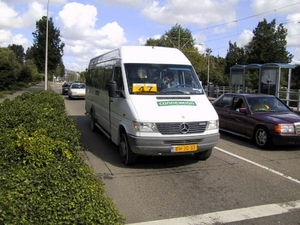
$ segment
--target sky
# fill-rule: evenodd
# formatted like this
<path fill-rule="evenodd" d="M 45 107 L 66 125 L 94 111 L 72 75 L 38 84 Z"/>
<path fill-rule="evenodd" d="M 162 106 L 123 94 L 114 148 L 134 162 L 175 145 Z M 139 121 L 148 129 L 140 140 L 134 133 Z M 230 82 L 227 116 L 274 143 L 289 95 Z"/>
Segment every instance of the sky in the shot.
<path fill-rule="evenodd" d="M 54 26 L 60 30 L 61 39 L 65 44 L 63 60 L 66 69 L 78 71 L 84 71 L 88 66 L 89 60 L 96 56 L 124 45 L 143 45 L 150 38 L 159 38 L 177 24 L 181 25 L 185 29 L 189 29 L 201 54 L 205 54 L 205 49 L 209 47 L 212 51 L 211 55 L 225 57 L 229 46 L 229 42 L 234 43 L 241 47 L 245 46 L 253 36 L 253 31 L 264 18 L 269 24 L 274 18 L 277 24 L 282 24 L 288 30 L 287 41 L 287 51 L 294 55 L 293 63 L 300 64 L 300 0 L 175 0 L 79 0 L 75 1 L 63 0 L 0 0 L 0 47 L 6 47 L 13 44 L 22 45 L 25 50 L 33 44 L 32 32 L 36 31 L 36 22 L 48 14 L 53 20 Z"/>

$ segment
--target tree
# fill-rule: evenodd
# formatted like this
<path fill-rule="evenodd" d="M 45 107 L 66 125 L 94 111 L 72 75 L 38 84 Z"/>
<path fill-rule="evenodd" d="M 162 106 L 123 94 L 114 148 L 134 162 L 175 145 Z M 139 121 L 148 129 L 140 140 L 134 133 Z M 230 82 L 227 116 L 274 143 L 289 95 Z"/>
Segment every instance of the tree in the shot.
<path fill-rule="evenodd" d="M 219 86 L 227 86 L 229 83 L 229 76 L 225 74 L 224 73 L 224 69 L 226 66 L 226 61 L 224 58 L 217 56 L 218 57 L 212 56 L 210 56 L 210 71 L 211 69 L 210 76 L 210 81 L 214 84 L 215 84 Z"/>
<path fill-rule="evenodd" d="M 182 51 L 192 64 L 200 80 L 203 80 L 206 69 L 207 68 L 206 63 L 207 62 L 204 56 L 200 54 L 198 50 L 195 46 L 195 41 L 189 29 L 185 29 L 181 27 L 182 26 L 177 24 L 171 28 L 171 30 L 165 32 L 165 34 L 160 37 L 161 38 L 155 39 L 151 38 L 147 40 L 145 45 L 148 46 L 159 46 L 177 48 Z"/>
<path fill-rule="evenodd" d="M 19 72 L 20 74 L 21 65 L 17 60 L 16 62 L 16 57 L 15 53 L 11 50 L 7 48 L 0 48 L 0 90 L 6 90 L 10 88 L 10 86 L 15 84 L 18 82 Z"/>
<path fill-rule="evenodd" d="M 248 64 L 255 63 L 261 64 L 268 63 L 288 63 L 292 61 L 293 55 L 289 53 L 286 49 L 286 45 L 287 43 L 286 39 L 287 35 L 287 30 L 282 24 L 276 25 L 276 20 L 274 19 L 269 23 L 264 19 L 263 21 L 259 22 L 257 27 L 253 31 L 254 36 L 248 45 L 245 47 L 246 53 L 249 57 L 247 61 Z"/>
<path fill-rule="evenodd" d="M 55 73 L 56 75 L 61 77 L 61 78 L 65 76 L 65 67 L 63 63 L 62 58 L 61 61 L 57 67 L 57 72 Z"/>
<path fill-rule="evenodd" d="M 207 68 L 207 61 L 205 57 L 203 55 L 199 54 L 198 50 L 195 51 L 194 49 L 183 49 L 182 51 L 192 64 L 200 80 L 202 81 L 206 80 L 206 72 L 205 72 Z"/>
<path fill-rule="evenodd" d="M 17 61 L 22 64 L 24 63 L 25 55 L 23 46 L 21 45 L 11 44 L 13 45 L 8 45 L 8 49 L 12 50 L 15 54 L 16 58 Z"/>
<path fill-rule="evenodd" d="M 23 79 L 23 81 L 29 83 L 27 82 L 36 81 L 41 81 L 42 79 L 42 75 L 38 73 L 38 70 L 34 62 L 35 61 L 28 59 L 30 60 L 26 60 L 23 66 L 21 73 L 21 75 Z"/>
<path fill-rule="evenodd" d="M 225 58 L 226 62 L 225 73 L 228 74 L 230 73 L 230 67 L 231 67 L 237 64 L 247 64 L 247 56 L 243 47 L 238 47 L 235 41 L 233 44 L 230 41 L 229 43 L 229 50 L 228 50 Z"/>
<path fill-rule="evenodd" d="M 292 83 L 292 88 L 295 88 L 299 89 L 300 87 L 300 65 L 298 64 L 292 71 L 292 79 L 293 85 Z"/>
<path fill-rule="evenodd" d="M 86 70 L 84 71 L 82 71 L 78 74 L 80 74 L 80 82 L 81 82 L 85 83 L 86 81 L 86 77 L 88 73 L 86 68 Z"/>
<path fill-rule="evenodd" d="M 28 57 L 33 57 L 38 70 L 41 74 L 45 69 L 45 55 L 46 37 L 46 33 L 47 17 L 43 16 L 40 20 L 36 22 L 36 31 L 32 33 L 34 38 L 33 41 L 33 46 L 27 50 Z M 52 75 L 56 69 L 58 65 L 62 63 L 63 49 L 65 45 L 61 40 L 60 30 L 57 28 L 55 28 L 51 17 L 48 22 L 48 68 Z"/>
<path fill-rule="evenodd" d="M 35 61 L 34 53 L 34 49 L 32 45 L 31 47 L 27 48 L 25 55 L 25 60 L 30 60 L 28 59 L 33 60 Z"/>
<path fill-rule="evenodd" d="M 148 46 L 160 46 L 177 48 L 181 50 L 184 49 L 191 49 L 196 50 L 195 46 L 195 42 L 189 29 L 185 29 L 181 27 L 182 26 L 177 24 L 171 28 L 171 30 L 165 32 L 164 36 L 163 34 L 159 39 L 153 39 L 151 38 L 147 40 L 145 45 Z"/>
<path fill-rule="evenodd" d="M 195 40 L 194 40 L 190 30 L 182 28 L 181 25 L 176 24 L 176 25 L 172 27 L 170 31 L 167 31 L 163 37 L 166 41 L 169 46 L 172 47 L 180 49 L 180 50 L 185 49 L 196 50 L 194 46 L 195 46 Z"/>

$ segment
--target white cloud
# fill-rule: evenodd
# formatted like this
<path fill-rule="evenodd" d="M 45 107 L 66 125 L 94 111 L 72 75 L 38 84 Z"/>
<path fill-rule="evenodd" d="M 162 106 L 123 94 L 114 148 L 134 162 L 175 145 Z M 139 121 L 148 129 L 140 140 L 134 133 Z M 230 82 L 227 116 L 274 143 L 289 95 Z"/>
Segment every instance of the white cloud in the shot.
<path fill-rule="evenodd" d="M 11 8 L 5 3 L 0 1 L 0 13 L 1 17 L 0 24 L 0 29 L 7 28 L 14 28 L 18 27 L 21 22 L 22 22 L 20 17 L 18 17 L 18 12 L 17 12 Z"/>
<path fill-rule="evenodd" d="M 299 46 L 300 44 L 299 40 L 300 36 L 300 22 L 299 24 L 300 18 L 300 13 L 296 13 L 287 16 L 288 24 L 287 22 L 286 28 L 288 29 L 288 33 L 287 38 L 288 46 Z"/>
<path fill-rule="evenodd" d="M 117 22 L 108 23 L 100 28 L 96 28 L 97 14 L 97 8 L 92 5 L 86 5 L 73 2 L 65 5 L 63 9 L 59 13 L 57 20 L 61 26 L 60 31 L 62 36 L 62 40 L 65 44 L 64 52 L 66 56 L 74 56 L 76 61 L 80 64 L 82 60 L 87 64 L 89 59 L 96 56 L 98 54 L 103 53 L 103 49 L 110 49 L 116 48 L 126 43 L 125 33 L 122 27 L 121 28 Z M 74 61 L 72 66 L 74 67 Z"/>
<path fill-rule="evenodd" d="M 28 4 L 36 2 L 38 2 L 43 5 L 46 5 L 48 1 L 48 0 L 1 0 L 2 2 L 6 2 L 8 4 L 20 4 L 24 3 L 22 4 L 28 3 Z M 69 0 L 51 0 L 51 1 L 49 0 L 49 3 L 49 4 L 54 5 L 66 3 Z"/>
<path fill-rule="evenodd" d="M 254 35 L 252 31 L 248 30 L 244 30 L 239 36 L 236 42 L 239 47 L 243 47 L 249 43 L 252 39 Z"/>
<path fill-rule="evenodd" d="M 120 27 L 117 22 L 113 22 L 105 25 L 105 26 L 98 30 L 95 30 L 95 31 L 92 36 L 93 36 L 94 42 L 96 45 L 97 46 L 104 48 L 115 48 L 121 46 L 121 45 L 126 43 L 126 40 L 123 28 Z"/>
<path fill-rule="evenodd" d="M 47 15 L 46 10 L 44 10 L 43 5 L 39 3 L 35 2 L 33 2 L 28 5 L 28 11 L 21 15 L 22 27 L 35 27 L 36 21 L 40 20 L 42 17 Z"/>
<path fill-rule="evenodd" d="M 252 0 L 252 4 L 251 5 L 253 9 L 254 14 L 267 13 L 272 13 L 276 18 L 276 15 L 294 13 L 299 12 L 300 8 L 300 2 L 297 0 L 288 0 L 290 1 L 282 0 Z"/>
<path fill-rule="evenodd" d="M 0 13 L 1 17 L 0 24 L 0 29 L 7 28 L 11 29 L 22 28 L 26 28 L 30 27 L 34 29 L 36 21 L 38 21 L 44 15 L 46 15 L 46 10 L 43 9 L 43 5 L 34 1 L 34 2 L 29 3 L 24 13 L 21 13 L 14 10 L 14 9 L 4 2 L 0 1 Z"/>
<path fill-rule="evenodd" d="M 147 37 L 143 36 L 139 38 L 138 39 L 140 45 L 145 45 L 148 39 L 153 38 L 151 39 L 157 40 L 161 38 L 163 36 L 159 34 L 158 34 L 156 35 L 155 35 L 151 37 Z"/>
<path fill-rule="evenodd" d="M 131 8 L 139 8 L 145 5 L 147 1 L 148 0 L 112 0 L 114 1 L 110 0 L 99 0 L 96 2 L 99 2 L 104 3 L 108 5 L 115 6 Z"/>
<path fill-rule="evenodd" d="M 175 25 L 176 23 L 184 25 L 185 24 L 192 24 L 200 26 L 205 26 L 210 23 L 215 24 L 220 24 L 234 21 L 236 18 L 235 10 L 232 10 L 238 2 L 237 0 L 231 0 L 215 1 L 209 0 L 205 1 L 175 0 L 170 0 L 164 5 L 160 5 L 160 1 L 152 1 L 148 6 L 143 9 L 142 14 L 145 17 L 151 20 L 164 24 Z"/>
<path fill-rule="evenodd" d="M 13 35 L 10 31 L 2 29 L 1 31 L 0 29 L 0 46 L 6 46 L 14 44 L 18 45 L 22 45 L 25 50 L 26 50 L 26 48 L 30 46 L 30 44 L 26 38 L 21 34 Z"/>
<path fill-rule="evenodd" d="M 300 64 L 300 47 L 297 47 L 294 53 L 293 63 Z"/>
<path fill-rule="evenodd" d="M 300 33 L 300 2 L 296 0 L 205 0 L 192 1 L 188 0 L 82 0 L 71 1 L 67 0 L 0 0 L 0 46 L 5 46 L 9 44 L 21 44 L 25 49 L 30 46 L 27 38 L 32 39 L 31 33 L 35 30 L 35 24 L 41 17 L 46 15 L 47 5 L 49 1 L 49 16 L 54 18 L 55 27 L 59 28 L 62 40 L 65 44 L 64 53 L 64 60 L 66 68 L 84 70 L 90 58 L 125 44 L 143 45 L 149 37 L 159 38 L 172 26 L 179 24 L 190 30 L 200 51 L 205 52 L 205 48 L 211 48 L 215 54 L 217 49 L 221 49 L 228 45 L 228 41 L 235 42 L 241 47 L 249 42 L 253 35 L 251 31 L 265 16 L 270 23 L 270 19 L 275 18 L 277 23 L 283 23 L 288 30 L 287 43 L 292 49 L 291 53 L 295 55 L 295 59 L 300 59 L 299 41 Z M 260 13 L 260 16 L 253 16 Z M 248 15 L 252 19 L 247 19 Z"/>
<path fill-rule="evenodd" d="M 97 8 L 95 6 L 89 5 L 85 5 L 78 3 L 73 2 L 75 3 L 67 3 L 59 13 L 58 21 L 62 26 L 61 31 L 65 34 L 63 35 L 65 38 L 72 39 L 78 39 L 83 38 L 90 35 L 91 32 L 94 28 L 96 21 L 97 12 Z"/>

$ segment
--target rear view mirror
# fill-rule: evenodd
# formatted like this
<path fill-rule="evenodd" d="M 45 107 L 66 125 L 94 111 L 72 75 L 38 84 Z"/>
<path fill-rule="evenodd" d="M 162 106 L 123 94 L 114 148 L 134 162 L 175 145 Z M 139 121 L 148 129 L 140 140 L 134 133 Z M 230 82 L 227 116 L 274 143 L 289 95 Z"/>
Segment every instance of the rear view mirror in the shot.
<path fill-rule="evenodd" d="M 109 84 L 109 97 L 113 97 L 112 98 L 116 97 L 116 93 L 117 87 L 116 81 L 110 81 Z"/>

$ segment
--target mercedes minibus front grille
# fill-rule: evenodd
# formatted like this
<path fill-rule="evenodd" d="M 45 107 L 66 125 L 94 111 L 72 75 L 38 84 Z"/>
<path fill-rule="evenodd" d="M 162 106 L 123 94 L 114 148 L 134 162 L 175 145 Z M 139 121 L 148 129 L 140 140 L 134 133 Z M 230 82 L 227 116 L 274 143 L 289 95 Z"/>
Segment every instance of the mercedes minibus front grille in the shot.
<path fill-rule="evenodd" d="M 158 123 L 156 124 L 160 133 L 164 135 L 177 134 L 187 134 L 202 133 L 204 132 L 206 128 L 207 122 L 182 122 L 180 123 Z"/>

